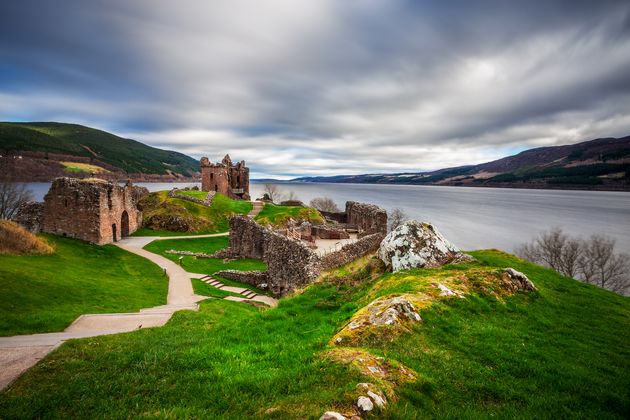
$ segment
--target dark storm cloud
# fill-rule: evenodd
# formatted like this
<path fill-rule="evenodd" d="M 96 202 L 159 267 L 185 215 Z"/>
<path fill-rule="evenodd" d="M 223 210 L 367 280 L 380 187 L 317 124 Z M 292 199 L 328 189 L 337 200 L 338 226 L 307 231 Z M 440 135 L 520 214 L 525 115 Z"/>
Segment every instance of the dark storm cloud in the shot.
<path fill-rule="evenodd" d="M 416 170 L 479 162 L 532 146 L 574 142 L 600 136 L 628 135 L 630 126 L 630 5 L 622 1 L 547 1 L 543 2 L 463 1 L 320 0 L 288 0 L 212 2 L 122 1 L 4 2 L 0 7 L 0 119 L 60 119 L 95 125 L 161 147 L 168 147 L 198 156 L 206 153 L 217 159 L 228 149 L 235 157 L 249 159 L 260 175 L 344 173 Z"/>

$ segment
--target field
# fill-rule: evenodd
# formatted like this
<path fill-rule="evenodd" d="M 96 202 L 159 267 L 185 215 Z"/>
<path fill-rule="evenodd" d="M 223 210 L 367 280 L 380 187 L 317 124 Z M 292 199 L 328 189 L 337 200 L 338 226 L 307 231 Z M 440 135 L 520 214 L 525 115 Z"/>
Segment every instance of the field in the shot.
<path fill-rule="evenodd" d="M 44 236 L 55 248 L 55 252 L 49 255 L 21 256 L 0 255 L 0 335 L 5 336 L 43 332 L 61 331 L 80 315 L 87 313 L 129 312 L 166 303 L 168 282 L 158 267 L 147 260 L 124 251 L 112 245 L 98 246 L 77 240 L 49 235 Z"/>
<path fill-rule="evenodd" d="M 376 413 L 376 418 L 575 418 L 625 418 L 630 409 L 630 349 L 627 332 L 630 328 L 630 304 L 629 299 L 561 276 L 498 251 L 473 251 L 477 261 L 465 265 L 381 275 L 369 267 L 365 259 L 339 270 L 299 294 L 282 300 L 277 308 L 267 310 L 214 298 L 201 303 L 200 312 L 179 312 L 165 327 L 68 342 L 25 375 L 0 396 L 0 418 L 77 417 L 318 418 L 325 410 L 352 410 L 357 382 L 379 382 L 326 356 L 333 336 L 357 310 L 378 296 L 423 290 L 437 279 L 510 266 L 528 274 L 540 291 L 500 297 L 482 291 L 460 298 L 442 298 L 420 311 L 423 321 L 402 335 L 366 342 L 360 350 L 384 357 L 393 367 L 402 364 L 418 373 L 415 381 L 395 384 L 395 393 L 385 411 Z M 218 240 L 204 245 L 208 251 L 222 245 Z"/>
<path fill-rule="evenodd" d="M 84 163 L 76 162 L 64 161 L 59 162 L 64 166 L 66 171 L 71 172 L 76 172 L 99 173 L 105 173 L 109 172 L 109 171 L 99 166 Z"/>

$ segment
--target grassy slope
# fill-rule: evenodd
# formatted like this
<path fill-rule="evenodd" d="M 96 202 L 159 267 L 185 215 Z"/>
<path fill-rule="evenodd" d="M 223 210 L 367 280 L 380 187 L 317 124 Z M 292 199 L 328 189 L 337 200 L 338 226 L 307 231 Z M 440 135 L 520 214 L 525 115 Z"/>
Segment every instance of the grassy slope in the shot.
<path fill-rule="evenodd" d="M 49 122 L 39 122 L 37 123 L 0 123 L 0 150 L 7 151 L 36 151 L 56 153 L 87 157 L 95 157 L 82 144 L 98 155 L 99 160 L 117 167 L 127 172 L 134 173 L 165 174 L 167 169 L 174 172 L 189 175 L 198 171 L 198 161 L 178 152 L 162 150 L 148 146 L 134 140 L 125 139 L 103 131 L 79 125 Z"/>
<path fill-rule="evenodd" d="M 262 211 L 257 215 L 255 219 L 258 223 L 274 225 L 276 226 L 285 224 L 289 219 L 300 220 L 323 222 L 323 218 L 316 209 L 306 207 L 294 206 L 283 206 L 267 203 L 264 206 Z"/>
<path fill-rule="evenodd" d="M 307 288 L 303 294 L 282 301 L 277 309 L 263 311 L 246 305 L 214 299 L 201 303 L 200 313 L 180 312 L 163 328 L 69 342 L 29 372 L 0 397 L 0 417 L 31 417 L 44 414 L 50 417 L 227 417 L 231 418 L 264 417 L 267 409 L 276 408 L 269 418 L 318 417 L 323 411 L 348 404 L 357 383 L 370 379 L 321 357 L 333 335 L 370 295 L 415 287 L 401 277 L 415 277 L 418 283 L 430 281 L 443 270 L 419 270 L 352 285 L 341 283 L 320 283 Z M 481 251 L 473 253 L 484 265 L 500 267 L 511 266 L 526 272 L 539 288 L 539 293 L 519 294 L 501 302 L 488 295 L 446 299 L 421 312 L 424 321 L 413 332 L 390 341 L 371 344 L 372 351 L 401 362 L 419 372 L 419 381 L 398 388 L 399 401 L 378 417 L 404 418 L 427 417 L 513 417 L 524 418 L 577 417 L 624 417 L 630 409 L 630 351 L 627 332 L 630 326 L 630 304 L 627 298 L 570 280 L 547 270 L 495 251 Z"/>
<path fill-rule="evenodd" d="M 204 234 L 225 232 L 229 230 L 229 218 L 235 214 L 248 214 L 253 207 L 250 201 L 233 200 L 221 194 L 216 194 L 210 207 L 185 200 L 176 198 L 169 198 L 167 191 L 153 192 L 139 203 L 143 212 L 144 221 L 148 221 L 153 216 L 181 215 L 194 218 L 195 229 L 191 232 L 173 232 L 143 228 L 135 232 L 133 236 L 177 236 L 195 234 Z"/>
<path fill-rule="evenodd" d="M 40 332 L 61 331 L 79 315 L 87 313 L 128 312 L 166 303 L 167 282 L 158 267 L 146 260 L 110 245 L 104 246 L 92 245 L 81 241 L 49 235 L 45 237 L 57 248 L 55 254 L 36 256 L 0 256 L 0 335 L 4 336 Z"/>

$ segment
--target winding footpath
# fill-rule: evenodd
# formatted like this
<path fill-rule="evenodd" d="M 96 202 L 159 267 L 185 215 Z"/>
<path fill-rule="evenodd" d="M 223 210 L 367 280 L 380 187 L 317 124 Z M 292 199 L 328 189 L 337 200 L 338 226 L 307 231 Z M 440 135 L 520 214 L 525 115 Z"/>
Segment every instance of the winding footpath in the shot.
<path fill-rule="evenodd" d="M 0 337 L 0 392 L 28 369 L 37 363 L 66 340 L 76 339 L 128 332 L 144 328 L 159 327 L 165 325 L 175 312 L 182 310 L 198 310 L 198 302 L 209 297 L 194 294 L 191 279 L 196 278 L 221 289 L 243 296 L 227 296 L 226 300 L 245 302 L 251 301 L 263 303 L 274 307 L 278 302 L 271 297 L 259 295 L 249 289 L 236 287 L 226 286 L 206 274 L 189 273 L 171 260 L 143 249 L 148 243 L 157 240 L 165 240 L 224 236 L 228 233 L 169 237 L 128 237 L 114 244 L 125 250 L 148 259 L 162 268 L 169 277 L 167 304 L 141 310 L 134 313 L 88 314 L 80 316 L 62 332 L 14 336 L 10 337 Z"/>

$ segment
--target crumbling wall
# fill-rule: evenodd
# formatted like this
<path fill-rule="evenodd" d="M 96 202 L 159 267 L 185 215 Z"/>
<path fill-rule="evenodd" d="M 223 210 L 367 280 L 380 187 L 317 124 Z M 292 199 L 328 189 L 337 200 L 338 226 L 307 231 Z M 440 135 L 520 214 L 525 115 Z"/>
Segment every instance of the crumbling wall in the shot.
<path fill-rule="evenodd" d="M 349 239 L 350 235 L 345 230 L 332 227 L 324 225 L 315 225 L 311 227 L 311 236 L 321 239 Z"/>
<path fill-rule="evenodd" d="M 348 228 L 349 227 L 357 229 L 360 237 L 369 235 L 373 233 L 378 233 L 387 234 L 387 214 L 385 210 L 375 205 L 350 201 L 346 203 L 346 211 Z"/>
<path fill-rule="evenodd" d="M 347 223 L 348 218 L 347 217 L 347 213 L 345 212 L 330 212 L 318 210 L 326 220 L 328 220 L 339 223 L 343 223 L 343 224 Z"/>
<path fill-rule="evenodd" d="M 333 268 L 339 267 L 366 255 L 377 251 L 384 237 L 384 235 L 380 233 L 375 233 L 363 237 L 357 241 L 344 246 L 338 251 L 328 254 L 321 259 L 320 270 L 327 270 Z"/>
<path fill-rule="evenodd" d="M 211 163 L 207 157 L 203 157 L 200 161 L 200 168 L 202 180 L 202 191 L 211 191 L 218 192 L 231 198 L 249 200 L 249 170 L 244 161 L 238 162 L 235 166 L 232 162 L 228 154 L 220 163 Z"/>
<path fill-rule="evenodd" d="M 14 218 L 14 221 L 18 223 L 28 230 L 33 233 L 39 233 L 41 230 L 41 226 L 43 218 L 44 202 L 39 202 L 30 201 L 20 205 Z"/>
<path fill-rule="evenodd" d="M 323 268 L 327 269 L 342 265 L 377 249 L 382 236 L 378 234 L 366 236 L 357 242 L 343 247 L 340 251 L 330 254 L 322 260 L 317 254 L 301 241 L 284 236 L 260 225 L 247 217 L 237 216 L 230 219 L 230 231 L 229 248 L 231 254 L 249 258 L 261 259 L 268 265 L 267 276 L 268 289 L 278 296 L 282 296 L 298 288 L 303 287 L 315 280 Z"/>
<path fill-rule="evenodd" d="M 237 281 L 244 283 L 249 284 L 263 290 L 268 289 L 268 273 L 259 271 L 250 271 L 228 270 L 224 270 L 213 273 L 214 275 L 220 277 Z"/>

